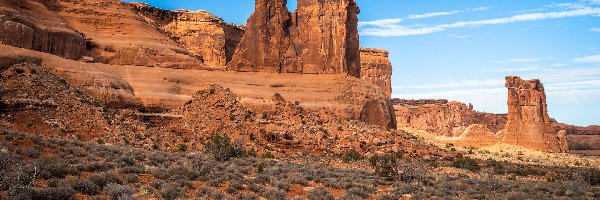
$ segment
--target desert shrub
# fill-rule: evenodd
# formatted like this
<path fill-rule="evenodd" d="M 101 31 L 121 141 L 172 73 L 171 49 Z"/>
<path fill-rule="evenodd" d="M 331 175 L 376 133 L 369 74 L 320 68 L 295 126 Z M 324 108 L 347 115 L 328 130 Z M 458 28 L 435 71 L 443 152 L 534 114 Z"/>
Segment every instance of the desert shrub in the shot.
<path fill-rule="evenodd" d="M 262 155 L 262 158 L 268 159 L 272 159 L 276 158 L 275 155 L 272 154 L 272 153 L 268 151 L 266 152 Z"/>
<path fill-rule="evenodd" d="M 365 199 L 357 195 L 353 194 L 347 192 L 347 193 L 342 196 L 337 198 L 337 200 L 360 200 Z"/>
<path fill-rule="evenodd" d="M 581 173 L 582 175 L 583 180 L 591 185 L 600 185 L 600 170 L 599 170 L 595 168 L 591 168 L 593 169 L 586 170 Z"/>
<path fill-rule="evenodd" d="M 342 156 L 342 161 L 347 163 L 350 162 L 358 161 L 362 159 L 362 156 L 357 152 L 353 149 L 351 149 Z"/>
<path fill-rule="evenodd" d="M 176 187 L 170 184 L 166 184 L 161 186 L 160 194 L 162 198 L 167 199 L 176 199 L 183 196 L 183 191 L 178 187 Z"/>
<path fill-rule="evenodd" d="M 94 161 L 94 162 L 82 164 L 78 165 L 77 168 L 79 171 L 92 172 L 103 172 L 113 168 L 114 167 L 111 163 L 99 162 Z"/>
<path fill-rule="evenodd" d="M 397 172 L 397 176 L 398 180 L 405 182 L 421 181 L 425 181 L 429 178 L 425 169 L 423 169 L 423 166 L 415 163 L 402 163 L 398 169 Z"/>
<path fill-rule="evenodd" d="M 383 155 L 375 155 L 368 159 L 371 166 L 375 171 L 376 174 L 383 177 L 391 177 L 395 175 L 398 164 L 396 157 L 392 154 L 387 154 Z"/>
<path fill-rule="evenodd" d="M 140 174 L 145 173 L 145 169 L 141 167 L 137 166 L 128 166 L 120 169 L 121 174 L 122 173 L 133 174 Z"/>
<path fill-rule="evenodd" d="M 0 170 L 4 170 L 8 168 L 11 164 L 15 163 L 17 159 L 13 156 L 8 153 L 0 151 Z"/>
<path fill-rule="evenodd" d="M 274 189 L 269 189 L 265 190 L 262 194 L 263 197 L 269 200 L 285 200 L 287 196 L 287 194 L 283 191 L 278 189 L 272 188 Z"/>
<path fill-rule="evenodd" d="M 495 173 L 498 174 L 503 174 L 505 172 L 505 168 L 503 164 L 500 162 L 490 158 L 486 160 L 486 166 L 492 168 Z"/>
<path fill-rule="evenodd" d="M 66 200 L 75 199 L 76 191 L 71 188 L 67 187 L 49 187 L 51 188 L 46 188 L 36 189 L 34 194 L 35 194 L 33 198 L 31 199 L 42 200 Z"/>
<path fill-rule="evenodd" d="M 545 171 L 539 170 L 529 167 L 523 166 L 519 166 L 521 167 L 516 167 L 510 168 L 505 170 L 505 173 L 514 174 L 514 175 L 523 176 L 543 176 L 547 173 Z"/>
<path fill-rule="evenodd" d="M 230 158 L 237 157 L 244 155 L 244 152 L 241 144 L 232 144 L 229 137 L 222 135 L 213 135 L 211 140 L 205 147 L 205 151 L 213 155 L 214 159 L 220 161 L 229 160 Z"/>
<path fill-rule="evenodd" d="M 253 192 L 258 193 L 262 192 L 265 188 L 263 185 L 253 183 L 252 185 L 251 183 L 248 187 L 249 190 Z"/>
<path fill-rule="evenodd" d="M 400 199 L 399 196 L 392 193 L 386 193 L 388 194 L 383 194 L 378 196 L 377 199 L 378 200 L 395 200 Z"/>
<path fill-rule="evenodd" d="M 329 191 L 322 187 L 318 187 L 308 191 L 307 196 L 309 200 L 332 200 L 336 199 L 334 197 Z"/>
<path fill-rule="evenodd" d="M 56 157 L 46 157 L 39 159 L 36 164 L 36 165 L 39 169 L 39 173 L 40 177 L 47 179 L 54 178 L 63 178 L 67 176 L 68 175 L 76 175 L 77 171 L 72 167 L 67 164 L 63 159 Z"/>
<path fill-rule="evenodd" d="M 274 181 L 273 185 L 278 188 L 284 191 L 288 191 L 290 187 L 290 184 L 286 182 L 280 181 Z"/>
<path fill-rule="evenodd" d="M 480 167 L 476 160 L 471 158 L 466 157 L 462 157 L 462 158 L 455 159 L 452 164 L 452 167 L 466 169 L 472 171 L 476 171 L 480 170 Z"/>
<path fill-rule="evenodd" d="M 130 166 L 134 166 L 135 165 L 135 161 L 133 157 L 129 156 L 124 156 L 120 158 L 119 159 L 119 165 L 122 167 Z"/>
<path fill-rule="evenodd" d="M 172 174 L 170 173 L 168 169 L 158 168 L 153 168 L 148 170 L 149 174 L 152 174 L 155 178 L 164 180 L 170 178 Z"/>
<path fill-rule="evenodd" d="M 84 180 L 76 179 L 71 182 L 71 188 L 75 189 L 75 190 L 89 195 L 93 195 L 97 194 L 100 189 L 100 187 L 91 181 L 87 180 Z"/>
<path fill-rule="evenodd" d="M 196 192 L 196 197 L 200 199 L 206 198 L 206 199 L 211 196 L 212 196 L 213 192 L 213 190 L 209 187 L 203 186 L 199 188 L 198 188 Z"/>
<path fill-rule="evenodd" d="M 243 183 L 242 181 L 235 180 L 237 181 L 231 181 L 229 184 L 227 189 L 229 193 L 234 193 L 240 190 L 244 190 Z"/>
<path fill-rule="evenodd" d="M 369 196 L 373 192 L 361 187 L 353 187 L 346 191 L 348 192 L 346 193 L 354 195 L 364 198 L 370 197 Z"/>
<path fill-rule="evenodd" d="M 133 192 L 128 188 L 122 185 L 116 184 L 110 183 L 112 184 L 108 184 L 105 189 L 106 192 L 112 200 L 119 200 L 125 198 L 127 198 L 133 196 Z"/>
<path fill-rule="evenodd" d="M 17 199 L 21 200 L 34 199 L 36 191 L 33 188 L 29 187 L 11 187 L 7 190 L 6 199 Z"/>
<path fill-rule="evenodd" d="M 126 183 L 137 183 L 139 182 L 139 178 L 137 174 L 126 174 L 123 176 Z"/>
<path fill-rule="evenodd" d="M 119 179 L 117 175 L 111 172 L 107 172 L 109 173 L 97 173 L 90 176 L 89 179 L 92 182 L 101 187 L 104 187 L 108 185 L 109 184 L 120 184 L 122 183 L 120 179 Z"/>
<path fill-rule="evenodd" d="M 250 193 L 241 193 L 237 195 L 236 195 L 235 199 L 240 200 L 255 200 L 259 198 L 254 194 Z"/>
<path fill-rule="evenodd" d="M 295 175 L 290 177 L 290 182 L 294 184 L 298 184 L 303 186 L 307 186 L 309 185 L 309 181 L 304 177 L 299 174 L 297 174 Z"/>
<path fill-rule="evenodd" d="M 40 154 L 39 150 L 36 149 L 31 147 L 28 147 L 23 150 L 23 154 L 31 158 L 36 159 L 38 158 Z"/>

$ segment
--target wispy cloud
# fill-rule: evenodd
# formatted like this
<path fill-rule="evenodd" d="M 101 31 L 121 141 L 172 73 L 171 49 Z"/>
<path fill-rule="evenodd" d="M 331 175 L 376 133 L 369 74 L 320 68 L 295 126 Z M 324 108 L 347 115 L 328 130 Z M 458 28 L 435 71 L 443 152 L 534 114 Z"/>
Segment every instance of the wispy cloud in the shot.
<path fill-rule="evenodd" d="M 454 11 L 440 12 L 435 12 L 420 14 L 412 15 L 408 15 L 410 16 L 406 19 L 415 19 L 428 18 L 432 17 L 441 16 L 451 15 L 463 12 L 464 11 L 455 10 Z"/>
<path fill-rule="evenodd" d="M 455 39 L 465 39 L 470 38 L 473 36 L 467 35 L 451 34 L 449 34 L 448 37 Z"/>
<path fill-rule="evenodd" d="M 479 7 L 476 8 L 461 10 L 446 11 L 438 12 L 433 12 L 418 14 L 412 14 L 405 18 L 397 18 L 383 19 L 363 22 L 359 22 L 358 25 L 360 27 L 369 25 L 374 26 L 388 28 L 397 28 L 397 24 L 406 20 L 410 20 L 428 18 L 452 15 L 460 13 L 474 12 L 478 12 L 487 10 L 492 7 Z"/>
<path fill-rule="evenodd" d="M 577 58 L 574 59 L 575 62 L 586 63 L 600 63 L 600 54 L 598 55 L 594 55 L 585 57 Z"/>
<path fill-rule="evenodd" d="M 600 28 L 593 28 L 589 29 L 589 31 L 596 32 L 600 32 Z"/>
<path fill-rule="evenodd" d="M 448 24 L 443 24 L 427 26 L 408 26 L 400 25 L 399 22 L 385 24 L 385 26 L 379 26 L 373 23 L 373 27 L 361 29 L 361 35 L 376 36 L 386 37 L 395 36 L 403 36 L 418 35 L 434 33 L 456 28 L 469 27 L 474 27 L 488 25 L 506 24 L 511 23 L 543 20 L 564 18 L 571 17 L 592 16 L 600 15 L 600 8 L 588 7 L 566 11 L 552 12 L 545 12 L 521 14 L 508 17 L 482 20 L 468 21 L 460 21 Z M 367 24 L 372 22 L 362 22 L 362 24 Z"/>

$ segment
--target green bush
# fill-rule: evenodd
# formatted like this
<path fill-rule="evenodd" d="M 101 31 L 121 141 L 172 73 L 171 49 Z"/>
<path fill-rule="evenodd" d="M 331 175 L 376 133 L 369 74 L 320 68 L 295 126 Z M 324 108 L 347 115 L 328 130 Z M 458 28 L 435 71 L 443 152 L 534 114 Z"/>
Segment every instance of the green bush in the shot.
<path fill-rule="evenodd" d="M 342 161 L 346 163 L 351 162 L 358 161 L 362 159 L 362 156 L 357 152 L 353 149 L 351 149 L 343 155 L 342 156 Z"/>
<path fill-rule="evenodd" d="M 383 155 L 375 155 L 369 158 L 369 162 L 371 166 L 375 171 L 376 174 L 383 177 L 391 177 L 396 175 L 397 174 L 396 170 L 398 165 L 398 163 L 395 155 L 391 154 L 387 154 Z"/>
<path fill-rule="evenodd" d="M 480 167 L 476 160 L 471 158 L 466 157 L 462 157 L 462 158 L 455 159 L 452 164 L 452 167 L 466 169 L 472 171 L 479 171 L 480 169 Z"/>
<path fill-rule="evenodd" d="M 600 185 L 600 170 L 594 168 L 585 171 L 582 173 L 583 177 L 583 180 L 591 185 Z"/>
<path fill-rule="evenodd" d="M 241 144 L 232 144 L 230 138 L 226 136 L 222 135 L 213 135 L 211 140 L 205 147 L 205 151 L 213 155 L 214 159 L 220 161 L 229 160 L 230 158 L 244 156 L 244 151 Z"/>

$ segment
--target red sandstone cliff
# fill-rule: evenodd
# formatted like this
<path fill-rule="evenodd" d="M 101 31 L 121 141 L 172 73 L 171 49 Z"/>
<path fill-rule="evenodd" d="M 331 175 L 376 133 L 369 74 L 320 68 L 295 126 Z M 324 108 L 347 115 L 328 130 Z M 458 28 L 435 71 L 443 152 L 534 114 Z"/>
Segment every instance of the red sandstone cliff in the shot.
<path fill-rule="evenodd" d="M 527 148 L 552 152 L 560 152 L 559 142 L 557 138 L 557 132 L 552 128 L 550 119 L 547 110 L 546 97 L 543 85 L 540 80 L 536 79 L 532 80 L 524 80 L 518 77 L 510 76 L 506 78 L 506 86 L 508 90 L 508 110 L 506 132 L 502 141 L 505 143 L 519 145 Z"/>
<path fill-rule="evenodd" d="M 14 46 L 48 53 L 71 59 L 78 59 L 83 56 L 86 50 L 86 42 L 81 33 L 74 32 L 72 28 L 68 26 L 53 12 L 47 9 L 45 5 L 36 2 L 28 1 L 4 1 L 0 3 L 0 43 Z"/>
<path fill-rule="evenodd" d="M 334 74 L 345 74 L 360 77 L 360 60 L 357 24 L 357 16 L 359 9 L 354 0 L 336 0 L 332 1 L 306 0 L 299 1 L 297 11 L 291 14 L 286 6 L 287 0 L 256 0 L 255 11 L 248 20 L 244 36 L 232 60 L 228 65 L 228 70 L 243 71 L 261 71 L 283 73 Z"/>
<path fill-rule="evenodd" d="M 392 91 L 391 82 L 392 70 L 392 66 L 390 61 L 388 57 L 388 51 L 380 49 L 364 48 L 360 47 L 361 71 L 361 79 L 365 80 L 374 84 L 378 86 L 385 91 L 388 96 L 391 96 Z"/>
<path fill-rule="evenodd" d="M 473 110 L 473 106 L 458 102 L 448 102 L 448 100 L 411 100 L 393 99 L 397 122 L 399 126 L 409 127 L 424 130 L 446 136 L 460 136 L 471 124 L 481 124 L 495 133 L 505 128 L 506 120 L 506 115 L 495 114 L 478 112 Z"/>
<path fill-rule="evenodd" d="M 144 3 L 128 3 L 146 22 L 164 32 L 192 53 L 201 58 L 204 64 L 211 66 L 224 66 L 231 60 L 236 49 L 244 33 L 243 27 L 226 23 L 220 18 L 215 16 L 208 12 L 200 10 L 195 12 L 184 10 L 177 10 L 173 11 L 156 8 Z"/>

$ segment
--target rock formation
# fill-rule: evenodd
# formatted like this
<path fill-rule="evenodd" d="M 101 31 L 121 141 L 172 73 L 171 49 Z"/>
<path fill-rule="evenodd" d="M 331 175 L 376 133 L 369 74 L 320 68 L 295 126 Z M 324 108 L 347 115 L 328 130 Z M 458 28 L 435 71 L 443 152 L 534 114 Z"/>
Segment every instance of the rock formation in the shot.
<path fill-rule="evenodd" d="M 86 43 L 82 35 L 73 31 L 66 29 L 40 26 L 24 18 L 10 12 L 4 13 L 0 9 L 0 41 L 1 43 L 14 46 L 48 53 L 71 59 L 77 59 L 84 55 L 86 48 Z"/>
<path fill-rule="evenodd" d="M 561 151 L 557 137 L 557 132 L 552 128 L 550 118 L 547 111 L 546 97 L 543 85 L 540 80 L 524 80 L 519 77 L 510 76 L 506 78 L 506 86 L 508 89 L 508 110 L 506 130 L 503 140 L 504 143 L 519 145 L 527 148 L 552 152 L 557 152 Z"/>
<path fill-rule="evenodd" d="M 244 36 L 234 55 L 232 62 L 228 64 L 228 69 L 238 71 L 260 71 L 284 73 L 331 74 L 347 74 L 353 76 L 360 77 L 360 58 L 358 42 L 357 15 L 360 11 L 354 0 L 302 0 L 298 2 L 298 8 L 296 12 L 290 14 L 286 6 L 287 0 L 256 0 L 255 11 L 248 20 Z"/>
<path fill-rule="evenodd" d="M 464 132 L 469 125 L 476 124 L 482 124 L 495 133 L 505 128 L 506 120 L 506 115 L 495 114 L 478 112 L 474 110 L 472 105 L 468 105 L 458 102 L 449 102 L 445 99 L 439 100 L 413 100 L 393 99 L 397 122 L 399 126 L 409 127 L 424 130 L 446 136 L 458 136 Z"/>
<path fill-rule="evenodd" d="M 361 121 L 362 121 L 370 125 L 373 125 L 390 129 L 395 129 L 397 128 L 395 112 L 391 101 L 387 101 L 367 100 L 361 112 Z"/>
<path fill-rule="evenodd" d="M 117 0 L 105 0 L 101 1 L 93 0 L 82 0 L 78 1 L 60 1 L 62 8 L 57 14 L 62 18 L 67 25 L 83 33 L 88 41 L 88 51 L 87 56 L 93 57 L 94 61 L 108 64 L 119 65 L 132 65 L 169 68 L 190 69 L 205 69 L 206 67 L 199 58 L 169 37 L 165 33 L 150 25 L 127 4 Z"/>
<path fill-rule="evenodd" d="M 463 133 L 459 136 L 458 140 L 462 146 L 470 146 L 478 148 L 486 146 L 490 146 L 496 144 L 502 139 L 501 135 L 497 134 L 493 132 L 484 125 L 478 124 L 472 124 L 467 127 Z"/>
<path fill-rule="evenodd" d="M 195 12 L 184 10 L 178 10 L 172 11 L 156 8 L 144 3 L 129 3 L 130 6 L 148 23 L 156 27 L 167 34 L 191 52 L 201 58 L 206 65 L 213 66 L 225 66 L 231 59 L 244 33 L 243 27 L 226 23 L 221 19 L 205 11 L 200 10 Z"/>
<path fill-rule="evenodd" d="M 391 86 L 392 66 L 390 61 L 388 57 L 388 51 L 380 49 L 366 48 L 360 48 L 361 72 L 361 79 L 368 81 L 378 86 L 385 91 L 388 96 L 391 96 L 392 90 Z"/>

